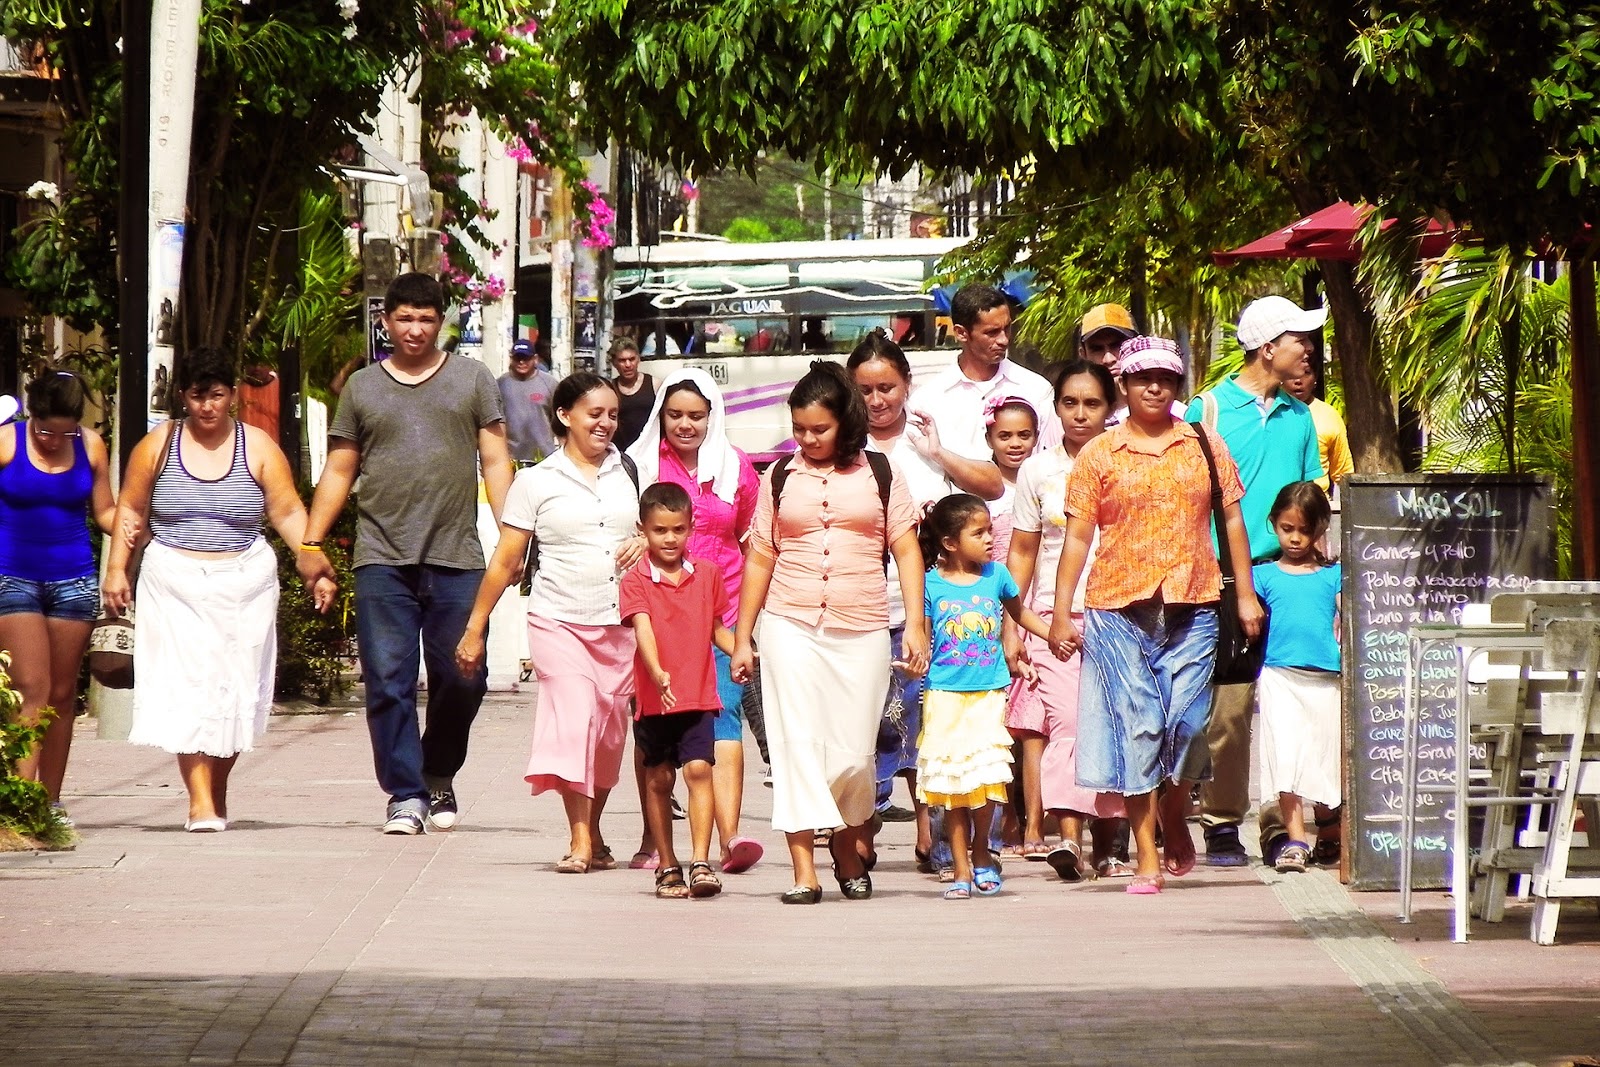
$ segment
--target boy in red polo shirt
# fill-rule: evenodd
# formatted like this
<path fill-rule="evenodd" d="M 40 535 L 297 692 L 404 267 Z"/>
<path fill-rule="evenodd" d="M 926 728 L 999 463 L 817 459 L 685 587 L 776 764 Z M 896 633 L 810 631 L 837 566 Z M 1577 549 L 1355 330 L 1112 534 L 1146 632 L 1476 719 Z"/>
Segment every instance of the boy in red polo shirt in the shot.
<path fill-rule="evenodd" d="M 620 617 L 634 627 L 638 645 L 635 661 L 637 708 L 634 735 L 645 769 L 645 818 L 659 854 L 655 892 L 660 898 L 710 897 L 723 888 L 708 859 L 713 822 L 714 720 L 721 707 L 712 652 L 713 645 L 731 656 L 735 639 L 721 620 L 727 594 L 719 568 L 709 561 L 690 561 L 684 554 L 692 527 L 692 502 L 683 488 L 670 482 L 648 486 L 640 497 L 640 525 L 648 546 L 647 556 L 622 577 L 619 592 Z M 674 851 L 670 800 L 680 766 L 688 789 L 688 812 L 693 856 L 687 879 Z"/>

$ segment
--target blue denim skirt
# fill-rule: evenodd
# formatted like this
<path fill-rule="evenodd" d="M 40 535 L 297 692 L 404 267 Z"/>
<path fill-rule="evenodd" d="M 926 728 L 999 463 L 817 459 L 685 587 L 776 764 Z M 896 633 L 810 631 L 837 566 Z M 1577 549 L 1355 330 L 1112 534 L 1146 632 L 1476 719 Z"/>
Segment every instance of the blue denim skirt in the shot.
<path fill-rule="evenodd" d="M 1076 777 L 1079 786 L 1133 797 L 1153 791 L 1164 781 L 1198 780 L 1211 777 L 1205 735 L 1212 708 L 1211 678 L 1218 632 L 1216 607 L 1142 602 L 1118 610 L 1090 609 L 1085 611 L 1078 729 Z"/>

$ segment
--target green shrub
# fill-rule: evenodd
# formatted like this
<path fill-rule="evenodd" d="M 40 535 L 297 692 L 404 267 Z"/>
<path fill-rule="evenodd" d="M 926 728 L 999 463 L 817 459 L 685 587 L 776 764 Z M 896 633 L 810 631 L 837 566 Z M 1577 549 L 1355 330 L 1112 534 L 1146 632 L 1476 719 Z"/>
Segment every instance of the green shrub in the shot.
<path fill-rule="evenodd" d="M 275 699 L 305 699 L 324 706 L 342 696 L 351 686 L 345 671 L 355 653 L 354 573 L 350 565 L 356 528 L 356 511 L 353 500 L 348 502 L 324 540 L 324 550 L 335 567 L 339 591 L 327 614 L 318 614 L 296 571 L 295 553 L 273 534 L 272 542 L 279 559 L 280 597 L 277 620 L 278 653 L 274 691 Z M 302 498 L 310 499 L 310 486 L 302 486 Z"/>
<path fill-rule="evenodd" d="M 15 765 L 41 742 L 54 713 L 54 709 L 44 708 L 38 723 L 30 726 L 19 721 L 17 715 L 22 703 L 21 694 L 12 686 L 9 671 L 10 653 L 0 652 L 0 827 L 47 847 L 62 847 L 73 843 L 74 834 L 53 809 L 47 790 L 42 783 L 16 776 Z"/>

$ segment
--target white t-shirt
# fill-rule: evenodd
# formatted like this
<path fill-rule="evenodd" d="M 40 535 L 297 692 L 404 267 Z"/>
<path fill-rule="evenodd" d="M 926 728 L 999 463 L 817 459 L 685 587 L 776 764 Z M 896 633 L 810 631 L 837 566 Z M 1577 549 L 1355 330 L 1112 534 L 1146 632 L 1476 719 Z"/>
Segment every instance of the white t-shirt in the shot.
<path fill-rule="evenodd" d="M 1055 578 L 1063 552 L 1066 521 L 1065 504 L 1066 484 L 1074 462 L 1059 445 L 1026 459 L 1018 472 L 1012 518 L 1014 532 L 1036 532 L 1041 535 L 1029 602 L 1035 611 L 1053 610 Z M 1083 614 L 1086 582 L 1098 547 L 1098 531 L 1096 531 L 1079 581 L 1072 598 L 1071 611 L 1075 614 Z"/>
<path fill-rule="evenodd" d="M 531 583 L 527 611 L 560 621 L 582 625 L 620 625 L 618 584 L 620 579 L 614 556 L 621 543 L 634 534 L 638 516 L 638 491 L 613 447 L 603 462 L 592 488 L 561 449 L 535 466 L 518 471 L 508 493 L 501 519 L 505 525 L 532 532 L 538 544 L 538 566 Z"/>
<path fill-rule="evenodd" d="M 1062 428 L 1054 407 L 1054 390 L 1045 378 L 1008 360 L 1003 360 L 993 378 L 985 382 L 972 381 L 955 365 L 933 376 L 912 395 L 908 408 L 932 416 L 943 445 L 961 456 L 975 460 L 992 460 L 992 450 L 987 443 L 983 407 L 991 397 L 1014 396 L 1028 401 L 1039 415 L 1040 449 L 1056 446 L 1062 439 Z"/>
<path fill-rule="evenodd" d="M 891 464 L 903 477 L 919 519 L 941 498 L 957 491 L 940 467 L 918 453 L 908 436 L 916 430 L 909 427 L 886 450 L 882 443 L 868 436 L 867 448 L 887 455 Z M 899 581 L 898 568 L 891 558 L 886 569 L 888 608 L 891 628 L 902 627 L 905 622 L 903 594 Z"/>

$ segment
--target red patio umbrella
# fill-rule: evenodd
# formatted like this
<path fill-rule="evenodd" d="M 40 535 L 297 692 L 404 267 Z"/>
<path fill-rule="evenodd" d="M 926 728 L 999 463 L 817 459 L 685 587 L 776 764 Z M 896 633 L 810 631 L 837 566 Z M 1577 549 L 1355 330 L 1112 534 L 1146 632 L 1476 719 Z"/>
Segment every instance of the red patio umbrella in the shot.
<path fill-rule="evenodd" d="M 1374 208 L 1368 204 L 1356 205 L 1340 201 L 1232 251 L 1212 253 L 1213 261 L 1220 266 L 1229 266 L 1245 259 L 1313 259 L 1352 262 L 1360 260 L 1359 232 Z M 1457 236 L 1457 231 L 1431 218 L 1422 239 L 1420 253 L 1424 259 L 1442 255 Z M 1386 230 L 1397 222 L 1387 218 L 1380 226 Z"/>

